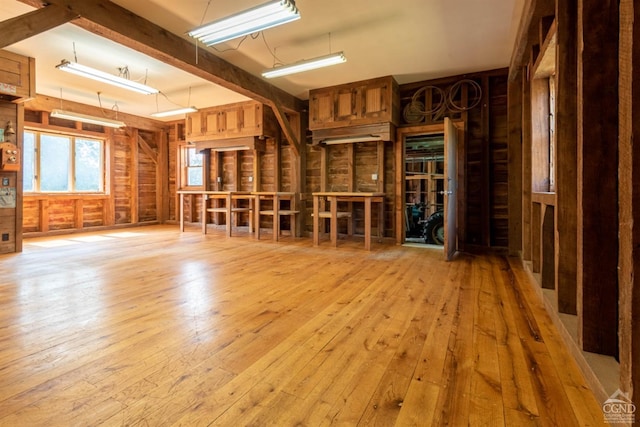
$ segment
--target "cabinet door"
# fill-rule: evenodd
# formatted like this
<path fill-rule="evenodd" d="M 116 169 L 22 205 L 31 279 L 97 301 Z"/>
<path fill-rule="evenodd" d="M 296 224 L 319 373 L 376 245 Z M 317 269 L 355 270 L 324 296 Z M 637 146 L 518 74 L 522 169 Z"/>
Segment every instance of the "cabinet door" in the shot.
<path fill-rule="evenodd" d="M 202 115 L 199 111 L 195 113 L 191 113 L 187 115 L 186 119 L 185 130 L 185 134 L 186 138 L 192 137 L 201 136 L 203 132 L 202 125 Z"/>
<path fill-rule="evenodd" d="M 243 111 L 241 107 L 235 106 L 232 108 L 223 109 L 219 114 L 219 133 L 221 137 L 228 138 L 236 137 L 242 134 L 244 125 L 243 122 Z"/>
<path fill-rule="evenodd" d="M 359 107 L 359 102 L 360 98 L 356 89 L 349 88 L 345 89 L 337 90 L 335 94 L 335 105 L 336 103 L 334 118 L 336 122 L 344 121 L 348 122 L 357 119 L 357 114 Z"/>
<path fill-rule="evenodd" d="M 361 87 L 360 91 L 362 95 L 361 100 L 361 117 L 369 119 L 385 119 L 385 121 L 390 121 L 391 117 L 390 112 L 390 88 L 388 83 L 380 83 L 378 84 L 372 84 Z"/>
<path fill-rule="evenodd" d="M 327 92 L 319 93 L 313 95 L 310 100 L 310 110 L 312 114 L 310 120 L 312 128 L 321 128 L 325 125 L 331 124 L 334 120 L 334 98 L 332 90 Z"/>
<path fill-rule="evenodd" d="M 207 111 L 203 113 L 204 129 L 204 133 L 208 136 L 214 136 L 218 135 L 222 133 L 222 129 L 220 117 L 220 111 L 215 110 L 213 111 Z"/>
<path fill-rule="evenodd" d="M 240 111 L 242 115 L 242 128 L 241 130 L 242 136 L 248 136 L 259 135 L 263 134 L 263 121 L 262 106 L 259 104 L 250 104 L 242 107 Z"/>

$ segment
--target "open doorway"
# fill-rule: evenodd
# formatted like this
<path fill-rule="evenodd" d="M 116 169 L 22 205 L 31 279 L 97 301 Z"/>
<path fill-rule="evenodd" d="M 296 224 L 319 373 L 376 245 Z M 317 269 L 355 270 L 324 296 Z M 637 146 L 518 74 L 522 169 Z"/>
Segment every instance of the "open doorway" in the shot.
<path fill-rule="evenodd" d="M 445 175 L 445 138 L 443 132 L 405 136 L 404 143 L 405 207 L 404 211 L 405 221 L 405 242 L 440 246 L 444 245 L 445 233 L 444 215 Z"/>

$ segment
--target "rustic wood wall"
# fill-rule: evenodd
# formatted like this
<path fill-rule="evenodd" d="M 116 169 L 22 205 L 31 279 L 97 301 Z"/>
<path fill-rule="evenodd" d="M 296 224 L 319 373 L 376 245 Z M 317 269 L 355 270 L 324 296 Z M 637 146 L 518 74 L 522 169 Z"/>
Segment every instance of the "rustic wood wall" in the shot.
<path fill-rule="evenodd" d="M 169 218 L 169 184 L 167 178 L 170 168 L 170 159 L 167 146 L 169 128 L 158 122 L 134 117 L 126 123 L 132 123 L 131 127 L 115 130 L 99 126 L 83 124 L 49 117 L 49 111 L 59 105 L 59 100 L 46 97 L 39 97 L 27 102 L 24 114 L 25 124 L 28 128 L 41 131 L 64 132 L 92 137 L 103 138 L 105 142 L 105 194 L 27 194 L 24 199 L 23 228 L 25 235 L 37 235 L 55 232 L 73 232 L 104 227 L 130 226 L 145 223 L 156 223 Z M 96 115 L 100 114 L 89 106 L 73 105 L 74 110 Z M 73 104 L 65 100 L 65 105 Z"/>
<path fill-rule="evenodd" d="M 640 406 L 640 322 L 638 322 L 640 306 L 640 275 L 636 274 L 640 269 L 640 256 L 638 252 L 640 245 L 640 173 L 634 173 L 634 169 L 640 170 L 640 150 L 634 147 L 633 141 L 640 133 L 640 81 L 637 71 L 640 67 L 640 8 L 634 0 L 620 0 L 620 47 L 619 51 L 620 67 L 619 92 L 620 96 L 619 125 L 620 136 L 619 177 L 620 192 L 619 205 L 620 236 L 619 247 L 620 325 L 619 331 L 620 343 L 621 390 L 630 393 L 636 408 Z M 636 423 L 638 415 L 636 411 Z"/>
<path fill-rule="evenodd" d="M 511 186 L 510 196 L 522 199 L 521 209 L 511 209 L 511 220 L 520 223 L 522 247 L 511 247 L 511 253 L 519 253 L 540 280 L 540 286 L 554 291 L 543 298 L 552 317 L 566 332 L 565 337 L 598 397 L 603 401 L 616 390 L 605 388 L 605 384 L 615 384 L 615 373 L 591 365 L 583 356 L 583 350 L 608 356 L 610 366 L 619 360 L 619 388 L 638 403 L 640 372 L 638 368 L 637 314 L 633 311 L 639 300 L 633 272 L 637 263 L 637 234 L 634 230 L 637 180 L 633 172 L 638 150 L 633 149 L 632 140 L 638 122 L 634 104 L 638 90 L 633 70 L 639 57 L 637 24 L 639 15 L 635 1 L 544 0 L 526 5 L 510 69 L 509 82 L 510 93 L 521 92 L 509 98 L 509 108 L 522 113 L 509 115 L 510 145 L 521 144 L 520 157 L 509 164 L 520 164 L 519 186 Z M 555 163 L 555 186 L 540 181 L 550 162 Z M 573 315 L 578 329 L 565 328 L 558 313 Z M 556 142 L 552 152 L 540 152 L 541 140 Z M 545 108 L 552 108 L 554 126 L 550 127 Z M 553 89 L 546 93 L 543 86 L 550 82 L 555 85 L 555 102 Z M 547 163 L 539 160 L 546 155 Z M 519 178 L 513 170 L 511 176 Z"/>
<path fill-rule="evenodd" d="M 401 107 L 404 111 L 418 90 L 422 94 L 421 99 L 427 111 L 431 107 L 435 110 L 433 114 L 419 121 L 413 116 L 408 116 L 412 120 L 408 123 L 406 113 L 400 127 L 443 123 L 445 114 L 454 120 L 465 121 L 466 131 L 462 144 L 464 164 L 460 165 L 464 174 L 461 216 L 458 221 L 460 247 L 470 250 L 485 248 L 495 248 L 506 249 L 509 243 L 508 184 L 507 69 L 501 69 L 409 84 L 400 86 Z M 441 93 L 452 95 L 454 105 L 440 109 L 433 107 L 442 103 Z M 459 85 L 462 80 L 471 80 L 479 86 L 481 92 L 477 92 L 469 85 Z M 442 92 L 432 89 L 424 90 L 424 86 L 439 88 Z"/>
<path fill-rule="evenodd" d="M 20 172 L 0 170 L 0 179 L 9 179 L 8 185 L 0 184 L 0 189 L 5 188 L 10 188 L 17 189 L 16 196 L 16 203 L 15 207 L 8 207 L 0 208 L 0 253 L 21 252 L 22 242 L 22 175 Z M 3 130 L 9 121 L 12 123 L 17 133 L 10 142 L 14 143 L 20 149 L 22 138 L 19 137 L 20 127 L 21 123 L 18 119 L 21 114 L 19 114 L 20 106 L 4 98 L 0 94 L 0 126 Z"/>

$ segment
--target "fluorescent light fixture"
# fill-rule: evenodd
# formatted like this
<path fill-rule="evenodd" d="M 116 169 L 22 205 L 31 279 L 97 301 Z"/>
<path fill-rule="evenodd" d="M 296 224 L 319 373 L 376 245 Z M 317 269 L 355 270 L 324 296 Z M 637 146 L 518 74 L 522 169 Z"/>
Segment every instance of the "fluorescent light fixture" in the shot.
<path fill-rule="evenodd" d="M 288 65 L 281 66 L 270 69 L 263 72 L 262 76 L 266 78 L 272 78 L 301 72 L 346 62 L 346 58 L 342 52 L 337 53 L 302 61 Z"/>
<path fill-rule="evenodd" d="M 159 90 L 143 84 L 118 76 L 114 75 L 79 64 L 64 60 L 55 68 L 84 77 L 89 78 L 133 91 L 144 94 L 154 94 L 159 92 Z"/>
<path fill-rule="evenodd" d="M 77 121 L 110 127 L 117 128 L 124 127 L 127 125 L 121 121 L 98 117 L 56 109 L 51 111 L 51 117 L 60 118 L 73 121 Z"/>
<path fill-rule="evenodd" d="M 185 107 L 183 108 L 179 108 L 171 110 L 164 111 L 151 113 L 150 115 L 154 117 L 158 117 L 159 118 L 172 116 L 176 115 L 190 113 L 199 111 L 194 107 Z"/>
<path fill-rule="evenodd" d="M 248 150 L 251 148 L 248 146 L 246 146 L 242 145 L 244 146 L 239 146 L 217 147 L 212 147 L 211 150 L 220 152 L 235 151 L 244 150 Z"/>
<path fill-rule="evenodd" d="M 321 141 L 323 143 L 327 145 L 333 145 L 349 143 L 363 142 L 380 141 L 381 139 L 380 135 L 367 135 L 365 136 L 359 136 L 339 138 L 328 139 Z"/>
<path fill-rule="evenodd" d="M 275 0 L 261 5 L 199 27 L 189 32 L 189 36 L 197 39 L 206 45 L 209 46 L 270 28 L 299 19 L 300 15 L 293 0 Z"/>

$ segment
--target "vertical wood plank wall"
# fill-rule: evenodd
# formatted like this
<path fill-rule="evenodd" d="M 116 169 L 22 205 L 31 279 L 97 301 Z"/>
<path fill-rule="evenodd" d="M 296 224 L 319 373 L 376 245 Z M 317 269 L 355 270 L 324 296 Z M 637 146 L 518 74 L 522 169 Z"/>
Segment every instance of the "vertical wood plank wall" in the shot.
<path fill-rule="evenodd" d="M 167 136 L 162 131 L 131 128 L 114 130 L 90 125 L 83 125 L 65 121 L 51 120 L 46 112 L 29 110 L 25 112 L 28 127 L 43 131 L 67 132 L 105 139 L 105 194 L 99 195 L 69 194 L 27 194 L 24 198 L 23 221 L 23 230 L 26 235 L 37 235 L 52 232 L 73 232 L 101 227 L 126 226 L 136 224 L 160 222 L 159 214 L 168 210 L 171 202 L 168 198 L 171 179 L 163 179 L 170 169 L 168 151 L 165 156 L 157 154 L 168 150 Z M 138 138 L 142 138 L 146 146 L 142 149 Z"/>
<path fill-rule="evenodd" d="M 509 160 L 508 99 L 508 78 L 506 68 L 479 73 L 474 73 L 415 83 L 400 86 L 401 108 L 405 107 L 414 93 L 425 86 L 440 88 L 446 92 L 457 82 L 464 79 L 474 80 L 482 88 L 482 97 L 474 108 L 464 111 L 449 111 L 445 113 L 453 119 L 464 121 L 466 127 L 463 158 L 459 168 L 464 176 L 463 191 L 459 201 L 459 207 L 461 214 L 458 219 L 459 246 L 467 250 L 494 248 L 507 251 L 509 244 Z M 435 89 L 424 90 L 423 105 L 434 105 L 441 102 Z M 459 92 L 455 101 L 469 106 L 473 101 L 476 94 Z M 439 111 L 418 124 L 428 125 L 443 122 L 445 116 Z"/>
<path fill-rule="evenodd" d="M 618 327 L 617 244 L 617 189 L 618 94 L 616 82 L 618 75 L 619 6 L 617 0 L 578 0 L 578 39 L 582 40 L 581 52 L 578 56 L 578 216 L 578 282 L 578 312 L 581 317 L 579 338 L 584 350 L 614 356 L 618 354 Z"/>
<path fill-rule="evenodd" d="M 21 192 L 16 193 L 16 206 L 11 208 L 0 208 L 0 235 L 3 236 L 0 240 L 0 253 L 4 253 L 20 251 L 22 246 L 22 222 L 21 218 L 23 210 L 22 207 Z M 0 128 L 4 129 L 8 122 L 12 123 L 17 133 L 21 131 L 18 121 L 20 107 L 14 103 L 6 101 L 0 101 Z M 21 188 L 22 174 L 18 172 L 10 171 L 0 171 L 0 178 L 9 179 L 9 185 L 0 185 L 2 187 Z M 17 138 L 12 141 L 20 149 L 22 138 Z"/>
<path fill-rule="evenodd" d="M 563 165 L 577 165 L 577 159 L 577 4 L 577 0 L 558 0 L 556 6 L 557 33 L 558 45 L 556 72 L 556 161 L 556 192 L 557 196 L 556 223 L 556 283 L 558 312 L 577 315 L 577 171 L 575 167 L 567 167 Z"/>
<path fill-rule="evenodd" d="M 639 153 L 631 144 L 640 119 L 635 103 L 640 90 L 633 78 L 640 58 L 640 37 L 637 31 L 639 12 L 634 1 L 556 0 L 535 2 L 525 12 L 510 72 L 510 82 L 515 88 L 522 79 L 522 199 L 522 257 L 534 272 L 539 272 L 539 286 L 550 289 L 544 293 L 547 308 L 560 325 L 561 318 L 557 313 L 573 314 L 578 330 L 567 327 L 565 336 L 597 393 L 604 393 L 604 387 L 598 376 L 601 368 L 591 367 L 583 352 L 593 352 L 610 357 L 611 365 L 619 360 L 619 388 L 630 395 L 637 406 L 640 393 L 640 351 L 637 307 L 640 300 L 635 277 L 640 236 L 634 226 L 638 221 L 640 185 L 632 168 L 638 164 Z M 534 79 L 539 60 L 545 53 L 540 47 L 553 30 L 555 38 L 552 73 L 555 84 L 555 147 L 548 160 L 555 161 L 555 191 L 545 192 L 544 170 L 547 166 L 536 151 L 535 138 L 547 124 L 545 114 L 536 114 L 536 108 L 546 103 L 545 93 Z M 531 146 L 527 147 L 529 135 L 534 139 Z M 554 275 L 549 275 L 548 266 L 556 270 Z M 508 102 L 519 102 L 514 95 Z M 609 395 L 599 394 L 604 401 Z M 605 382 L 611 387 L 611 377 Z M 556 301 L 550 300 L 554 291 Z"/>
<path fill-rule="evenodd" d="M 620 205 L 619 219 L 620 227 L 619 258 L 620 316 L 620 344 L 621 390 L 631 394 L 636 407 L 640 407 L 640 324 L 639 320 L 640 304 L 640 256 L 638 252 L 640 247 L 640 173 L 640 150 L 634 147 L 633 141 L 640 135 L 640 84 L 637 71 L 640 67 L 640 8 L 634 0 L 620 0 L 620 72 L 619 87 L 620 101 L 619 122 L 620 138 L 619 167 Z"/>

